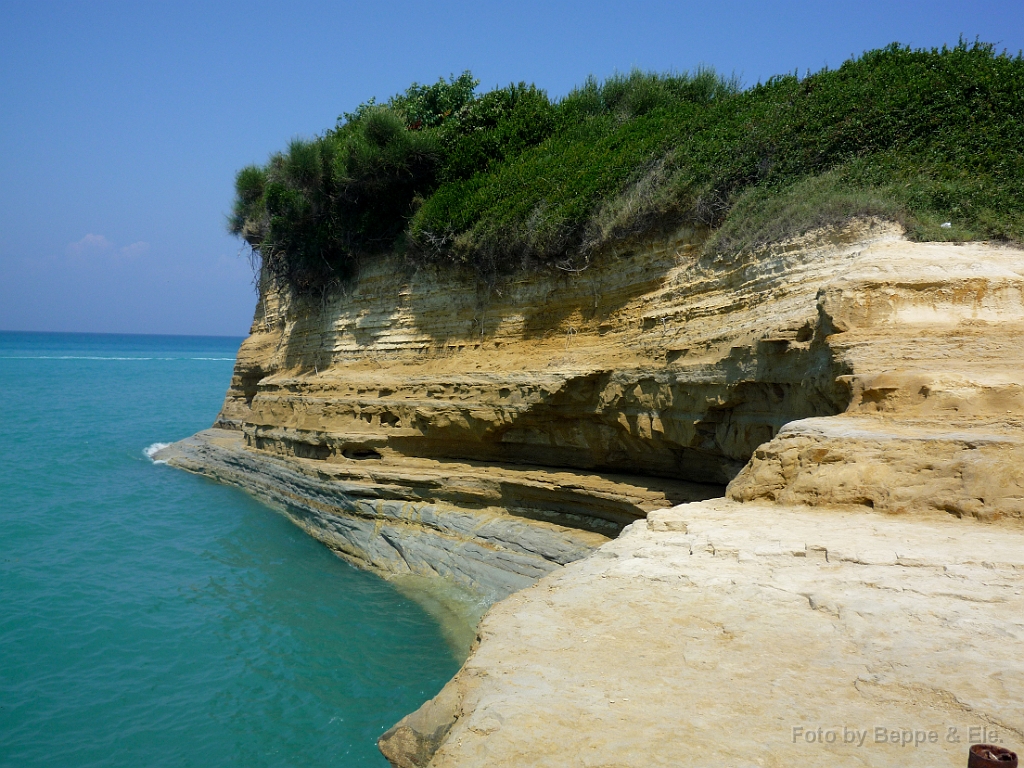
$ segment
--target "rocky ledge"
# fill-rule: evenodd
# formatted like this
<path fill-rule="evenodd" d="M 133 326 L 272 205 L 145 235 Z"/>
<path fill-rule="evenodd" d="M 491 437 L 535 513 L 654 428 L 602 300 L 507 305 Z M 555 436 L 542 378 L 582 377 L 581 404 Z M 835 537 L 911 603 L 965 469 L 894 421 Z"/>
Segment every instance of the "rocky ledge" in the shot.
<path fill-rule="evenodd" d="M 405 272 L 397 259 L 377 262 L 337 294 L 300 300 L 265 277 L 252 333 L 243 345 L 217 427 L 174 445 L 158 456 L 173 465 L 242 486 L 280 509 L 351 562 L 424 590 L 443 584 L 441 603 L 459 604 L 464 628 L 495 600 L 463 671 L 440 695 L 382 737 L 381 748 L 395 766 L 556 765 L 791 765 L 799 760 L 840 765 L 963 764 L 967 741 L 980 733 L 1024 746 L 1019 703 L 1023 669 L 1010 652 L 1021 638 L 1024 516 L 1024 251 L 998 245 L 909 243 L 894 224 L 864 222 L 726 259 L 702 253 L 700 232 L 687 231 L 599 257 L 587 271 L 480 285 L 441 273 Z"/>
<path fill-rule="evenodd" d="M 597 551 L 494 606 L 481 624 L 479 647 L 440 695 L 382 737 L 382 749 L 395 766 L 606 766 L 646 768 L 650 766 L 964 766 L 970 741 L 996 742 L 1020 751 L 1024 738 L 1024 533 L 952 518 L 915 519 L 866 513 L 719 500 L 688 504 L 652 514 Z"/>

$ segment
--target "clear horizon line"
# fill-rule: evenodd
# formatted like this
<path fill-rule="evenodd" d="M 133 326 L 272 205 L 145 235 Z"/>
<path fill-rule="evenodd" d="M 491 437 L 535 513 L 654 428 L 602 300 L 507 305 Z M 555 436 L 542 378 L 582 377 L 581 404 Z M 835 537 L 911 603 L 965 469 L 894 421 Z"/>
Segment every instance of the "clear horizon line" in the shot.
<path fill-rule="evenodd" d="M 104 332 L 82 331 L 48 331 L 0 329 L 0 333 L 43 334 L 81 335 L 100 336 L 154 336 L 200 338 L 245 339 L 249 334 L 234 335 L 224 334 L 198 334 L 176 333 L 151 333 L 129 332 Z"/>

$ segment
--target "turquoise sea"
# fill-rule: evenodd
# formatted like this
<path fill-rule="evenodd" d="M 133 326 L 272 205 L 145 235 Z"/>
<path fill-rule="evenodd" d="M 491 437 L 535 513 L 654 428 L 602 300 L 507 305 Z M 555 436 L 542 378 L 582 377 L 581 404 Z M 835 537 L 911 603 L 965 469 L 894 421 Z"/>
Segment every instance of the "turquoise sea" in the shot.
<path fill-rule="evenodd" d="M 436 625 L 421 608 L 382 580 L 347 565 L 278 514 L 239 491 L 151 462 L 144 453 L 151 444 L 179 439 L 212 424 L 228 384 L 239 338 L 0 333 L 0 767 L 70 766 L 386 766 L 374 743 L 384 730 L 438 691 L 459 666 Z"/>

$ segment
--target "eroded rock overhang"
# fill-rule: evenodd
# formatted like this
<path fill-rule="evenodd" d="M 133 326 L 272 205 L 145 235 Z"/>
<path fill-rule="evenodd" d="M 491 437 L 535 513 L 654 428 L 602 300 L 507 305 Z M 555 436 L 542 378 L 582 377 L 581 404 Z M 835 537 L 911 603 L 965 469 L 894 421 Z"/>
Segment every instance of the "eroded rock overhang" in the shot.
<path fill-rule="evenodd" d="M 336 294 L 303 301 L 265 279 L 251 334 L 243 344 L 217 427 L 234 433 L 235 458 L 227 462 L 229 437 L 221 436 L 217 450 L 171 460 L 199 472 L 218 455 L 217 474 L 278 502 L 346 558 L 382 573 L 444 574 L 494 600 L 589 551 L 650 510 L 722 495 L 727 482 L 733 499 L 860 505 L 889 511 L 938 510 L 964 515 L 1019 518 L 1024 512 L 1018 422 L 1024 401 L 1017 378 L 1024 316 L 1020 251 L 992 245 L 909 244 L 895 225 L 863 221 L 838 232 L 814 234 L 770 249 L 726 258 L 706 255 L 694 230 L 602 255 L 585 272 L 527 275 L 492 286 L 432 271 L 405 272 L 397 259 L 372 264 Z M 270 487 L 276 468 L 287 468 L 293 478 Z M 553 546 L 523 545 L 530 531 Z"/>

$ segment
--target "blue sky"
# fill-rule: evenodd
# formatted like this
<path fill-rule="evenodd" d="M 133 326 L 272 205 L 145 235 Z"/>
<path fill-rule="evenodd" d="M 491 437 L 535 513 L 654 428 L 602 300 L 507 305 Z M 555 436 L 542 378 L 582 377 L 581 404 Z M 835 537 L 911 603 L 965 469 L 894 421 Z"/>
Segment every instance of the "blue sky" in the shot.
<path fill-rule="evenodd" d="M 703 63 L 739 76 L 747 86 L 775 74 L 837 66 L 852 55 L 896 41 L 927 48 L 977 37 L 1016 52 L 1024 47 L 1024 4 L 1021 0 L 808 2 L 721 0 L 717 2 L 361 2 L 19 2 L 0 0 L 0 329 L 19 330 L 243 335 L 248 329 L 254 303 L 249 264 L 225 229 L 236 170 L 283 148 L 291 137 L 313 135 L 333 125 L 337 115 L 374 95 L 382 99 L 409 86 L 470 69 L 488 87 L 525 79 L 560 97 L 591 73 L 601 77 L 633 68 L 687 71 Z"/>

